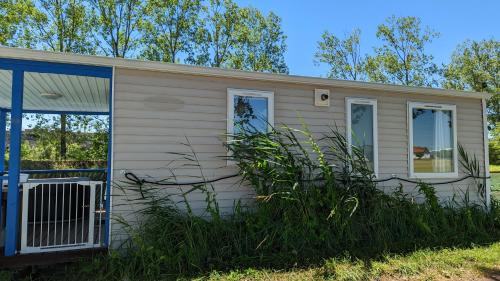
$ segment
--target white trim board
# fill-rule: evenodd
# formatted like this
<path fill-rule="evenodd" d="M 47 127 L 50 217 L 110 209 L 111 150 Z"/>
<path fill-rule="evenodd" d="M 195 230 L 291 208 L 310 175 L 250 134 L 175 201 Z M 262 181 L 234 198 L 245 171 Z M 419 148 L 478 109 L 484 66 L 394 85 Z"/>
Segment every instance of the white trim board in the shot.
<path fill-rule="evenodd" d="M 268 122 L 268 126 L 267 130 L 270 131 L 274 125 L 274 92 L 266 91 L 262 91 L 250 89 L 240 89 L 228 88 L 226 98 L 227 96 L 227 106 L 226 110 L 227 112 L 227 121 L 226 119 L 227 127 L 227 142 L 229 143 L 234 132 L 234 97 L 237 96 L 258 97 L 267 98 Z M 227 166 L 236 165 L 234 161 L 230 160 L 231 153 L 228 150 L 227 154 L 228 160 L 227 158 L 226 164 Z"/>
<path fill-rule="evenodd" d="M 267 122 L 269 123 L 268 132 L 274 124 L 274 93 L 269 91 L 263 91 L 248 89 L 238 89 L 228 88 L 227 91 L 227 134 L 234 134 L 234 97 L 237 96 L 254 97 L 258 97 L 267 98 L 268 104 L 267 102 L 268 118 Z"/>
<path fill-rule="evenodd" d="M 484 180 L 485 188 L 485 194 L 486 206 L 489 210 L 491 203 L 491 180 L 487 178 L 490 177 L 489 160 L 489 146 L 488 131 L 487 108 L 487 103 L 485 99 L 482 99 L 482 109 L 483 131 L 483 138 L 484 160 L 484 176 L 486 179 Z"/>
<path fill-rule="evenodd" d="M 113 222 L 112 218 L 113 200 L 113 190 L 114 186 L 112 183 L 114 179 L 114 149 L 115 134 L 114 136 L 115 128 L 115 88 L 116 90 L 115 79 L 116 70 L 113 66 L 112 73 L 112 85 L 110 93 L 111 97 L 111 114 L 112 118 L 108 121 L 111 123 L 111 141 L 110 145 L 111 153 L 110 158 L 111 156 L 110 163 L 110 183 L 106 183 L 110 185 L 109 191 L 110 189 L 110 194 L 109 198 L 110 198 L 109 208 L 108 212 L 109 212 L 108 235 L 108 252 L 111 248 L 112 242 L 112 236 Z"/>

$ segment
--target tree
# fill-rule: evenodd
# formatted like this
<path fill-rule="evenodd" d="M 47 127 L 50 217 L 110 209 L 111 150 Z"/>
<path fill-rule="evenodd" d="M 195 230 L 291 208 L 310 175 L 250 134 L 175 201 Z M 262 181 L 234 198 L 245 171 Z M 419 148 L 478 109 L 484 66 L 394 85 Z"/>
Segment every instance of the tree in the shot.
<path fill-rule="evenodd" d="M 66 135 L 70 136 L 67 145 L 67 155 L 62 155 L 60 149 L 60 138 L 58 138 L 61 132 L 61 120 L 58 115 L 34 114 L 25 114 L 24 118 L 33 122 L 28 122 L 28 130 L 23 131 L 23 138 L 22 153 L 23 159 L 39 161 L 40 160 L 56 160 L 89 161 L 104 160 L 107 158 L 108 132 L 108 118 L 96 116 L 67 115 L 68 122 Z"/>
<path fill-rule="evenodd" d="M 102 52 L 107 56 L 120 57 L 124 58 L 129 56 L 134 53 L 139 44 L 139 34 L 138 30 L 142 23 L 144 8 L 143 1 L 139 0 L 89 0 L 92 5 L 98 12 L 97 18 L 99 26 L 97 32 L 100 39 L 105 44 L 101 48 Z"/>
<path fill-rule="evenodd" d="M 178 62 L 180 52 L 188 53 L 191 48 L 200 24 L 200 14 L 202 7 L 199 0 L 149 0 L 146 6 L 146 12 L 148 19 L 142 28 L 144 48 L 141 56 L 149 60 L 163 61 L 175 63 Z"/>
<path fill-rule="evenodd" d="M 35 40 L 35 44 L 39 45 L 44 49 L 54 51 L 84 54 L 96 54 L 96 43 L 92 38 L 94 30 L 95 17 L 83 0 L 38 0 L 38 7 L 43 15 L 36 20 L 33 25 L 27 26 L 26 32 L 30 32 Z M 62 114 L 60 117 L 60 154 L 63 159 L 66 155 L 67 148 L 66 141 L 66 130 L 69 124 L 66 115 Z"/>
<path fill-rule="evenodd" d="M 238 39 L 235 32 L 240 28 L 240 21 L 238 12 L 239 8 L 232 0 L 210 0 L 208 5 L 205 9 L 205 14 L 203 18 L 203 27 L 197 30 L 195 40 L 196 45 L 191 50 L 187 59 L 189 63 L 214 67 L 220 67 L 225 66 Z"/>
<path fill-rule="evenodd" d="M 494 137 L 489 140 L 489 159 L 491 164 L 500 165 L 500 126 L 496 126 L 490 134 Z"/>
<path fill-rule="evenodd" d="M 285 62 L 284 55 L 286 51 L 286 37 L 281 28 L 281 18 L 271 12 L 266 17 L 258 10 L 254 8 L 240 8 L 239 13 L 240 23 L 239 27 L 236 31 L 238 41 L 234 48 L 234 52 L 231 57 L 229 64 L 231 68 L 255 71 L 282 73 L 288 73 L 288 68 Z"/>
<path fill-rule="evenodd" d="M 253 8 L 240 8 L 231 0 L 210 0 L 208 6 L 204 8 L 205 14 L 202 20 L 203 26 L 196 31 L 195 44 L 188 54 L 187 63 L 217 67 L 223 67 L 258 71 L 287 73 L 288 69 L 284 60 L 284 52 L 286 51 L 285 36 L 281 28 L 281 19 L 273 13 L 263 16 L 261 12 Z"/>
<path fill-rule="evenodd" d="M 316 62 L 325 63 L 330 66 L 329 78 L 333 78 L 349 80 L 365 80 L 365 59 L 360 50 L 360 29 L 355 29 L 352 33 L 341 39 L 326 31 L 322 34 L 322 39 L 318 43 L 317 50 L 315 57 Z"/>
<path fill-rule="evenodd" d="M 437 66 L 433 61 L 433 56 L 426 53 L 426 46 L 440 35 L 428 27 L 421 29 L 421 19 L 414 17 L 397 17 L 393 16 L 387 19 L 386 24 L 382 24 L 378 26 L 377 36 L 383 43 L 382 47 L 375 48 L 375 56 L 368 57 L 366 67 L 369 79 L 376 82 L 400 84 L 414 86 L 433 86 L 437 85 L 437 81 L 436 76 L 439 70 Z"/>
<path fill-rule="evenodd" d="M 37 44 L 43 48 L 51 51 L 68 52 L 82 54 L 96 54 L 96 43 L 92 36 L 94 31 L 95 21 L 95 16 L 88 7 L 83 0 L 38 0 L 38 7 L 44 16 L 34 23 L 34 27 L 29 27 L 29 31 L 32 32 Z"/>
<path fill-rule="evenodd" d="M 0 2 L 0 45 L 9 46 L 22 46 L 31 47 L 32 34 L 25 28 L 34 22 L 41 20 L 43 14 L 38 11 L 31 0 L 4 0 Z"/>
<path fill-rule="evenodd" d="M 450 64 L 445 67 L 444 74 L 445 79 L 443 86 L 447 88 L 462 90 L 471 90 L 479 92 L 488 92 L 494 95 L 488 102 L 488 115 L 490 124 L 494 125 L 500 122 L 500 42 L 494 39 L 478 41 L 468 40 L 458 46 L 452 55 Z"/>

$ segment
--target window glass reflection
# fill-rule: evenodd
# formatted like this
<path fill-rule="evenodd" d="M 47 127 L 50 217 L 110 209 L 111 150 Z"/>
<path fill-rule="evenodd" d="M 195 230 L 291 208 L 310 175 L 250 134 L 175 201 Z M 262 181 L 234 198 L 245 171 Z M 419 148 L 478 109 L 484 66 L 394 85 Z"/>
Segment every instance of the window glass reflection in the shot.
<path fill-rule="evenodd" d="M 352 145 L 357 147 L 363 151 L 367 161 L 373 171 L 374 165 L 374 142 L 373 135 L 374 137 L 373 126 L 373 105 L 365 104 L 351 104 L 351 117 Z"/>
<path fill-rule="evenodd" d="M 242 130 L 246 130 L 252 132 L 263 132 L 267 131 L 268 125 L 268 98 L 258 97 L 240 96 L 234 95 L 234 134 L 242 133 Z"/>
<path fill-rule="evenodd" d="M 454 172 L 454 161 L 453 157 L 454 153 L 454 144 L 452 110 L 442 110 L 415 108 L 412 110 L 413 120 L 413 164 L 415 173 L 447 173 Z"/>

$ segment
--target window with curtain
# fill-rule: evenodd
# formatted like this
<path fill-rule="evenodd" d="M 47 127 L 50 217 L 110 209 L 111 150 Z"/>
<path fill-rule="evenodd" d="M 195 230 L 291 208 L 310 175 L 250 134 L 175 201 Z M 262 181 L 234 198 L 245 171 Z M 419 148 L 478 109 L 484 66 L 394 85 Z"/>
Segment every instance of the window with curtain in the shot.
<path fill-rule="evenodd" d="M 456 122 L 456 107 L 452 105 L 410 103 L 409 107 L 410 131 L 410 172 L 412 176 L 429 177 L 454 177 L 458 175 L 457 168 L 457 158 Z"/>

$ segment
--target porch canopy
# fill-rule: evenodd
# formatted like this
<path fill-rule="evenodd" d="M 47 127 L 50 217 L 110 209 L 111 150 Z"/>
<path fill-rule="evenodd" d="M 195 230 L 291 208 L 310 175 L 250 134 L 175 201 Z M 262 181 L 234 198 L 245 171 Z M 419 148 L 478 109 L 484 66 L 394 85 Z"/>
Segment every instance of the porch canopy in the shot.
<path fill-rule="evenodd" d="M 109 111 L 109 94 L 110 84 L 107 78 L 60 74 L 31 72 L 24 72 L 23 99 L 23 113 L 63 113 L 107 115 Z M 0 108 L 5 111 L 10 111 L 12 106 L 12 83 L 13 71 L 0 69 Z"/>
<path fill-rule="evenodd" d="M 19 209 L 20 203 L 19 188 L 21 136 L 23 125 L 22 117 L 24 113 L 59 114 L 92 115 L 110 115 L 112 68 L 97 66 L 55 63 L 35 61 L 0 58 L 0 154 L 3 159 L 5 155 L 6 125 L 7 114 L 10 113 L 10 140 L 9 171 L 5 170 L 4 161 L 0 161 L 0 171 L 4 174 L 8 173 L 8 177 L 4 176 L 2 180 L 8 180 L 5 237 L 4 247 L 6 256 L 11 256 L 16 254 L 19 236 Z M 109 184 L 110 152 L 112 146 L 108 145 L 108 163 L 107 180 Z M 0 219 L 3 215 L 0 209 Z M 2 194 L 0 191 L 0 203 Z M 111 134 L 108 139 L 111 141 Z M 109 129 L 111 133 L 111 123 Z M 108 199 L 106 204 L 110 204 Z"/>

